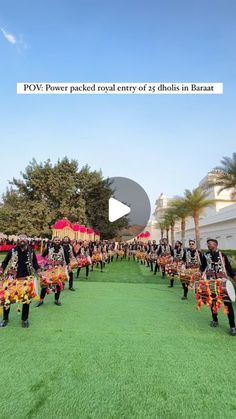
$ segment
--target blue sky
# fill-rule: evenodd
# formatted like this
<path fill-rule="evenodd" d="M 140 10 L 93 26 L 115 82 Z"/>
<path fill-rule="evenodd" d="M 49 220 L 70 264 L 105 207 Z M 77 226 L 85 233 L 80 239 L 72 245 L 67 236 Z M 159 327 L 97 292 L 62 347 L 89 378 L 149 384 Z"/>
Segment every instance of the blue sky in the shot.
<path fill-rule="evenodd" d="M 54 161 L 65 156 L 78 159 L 80 165 L 87 163 L 94 169 L 102 169 L 104 176 L 123 176 L 132 178 L 143 186 L 149 195 L 153 206 L 155 200 L 162 191 L 169 196 L 183 193 L 185 188 L 194 188 L 210 169 L 219 164 L 221 157 L 235 152 L 236 107 L 235 103 L 236 89 L 235 75 L 236 61 L 236 4 L 234 0 L 204 0 L 128 1 L 52 0 L 36 2 L 28 0 L 2 0 L 0 4 L 0 109 L 1 173 L 0 194 L 7 188 L 7 180 L 19 174 L 34 156 L 39 162 L 50 158 Z M 224 95 L 199 95 L 133 96 L 129 95 L 65 96 L 16 95 L 16 82 L 30 82 L 192 82 L 224 82 Z"/>

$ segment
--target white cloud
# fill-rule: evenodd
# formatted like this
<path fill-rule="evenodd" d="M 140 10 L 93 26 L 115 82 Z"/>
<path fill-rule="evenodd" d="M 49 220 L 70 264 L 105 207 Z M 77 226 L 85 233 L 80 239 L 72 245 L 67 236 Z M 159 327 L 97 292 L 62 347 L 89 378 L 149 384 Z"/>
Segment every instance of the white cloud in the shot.
<path fill-rule="evenodd" d="M 17 42 L 17 41 L 16 37 L 12 34 L 6 31 L 2 28 L 1 27 L 1 31 L 4 37 L 8 42 L 12 44 L 16 44 Z"/>
<path fill-rule="evenodd" d="M 0 33 L 1 31 L 3 35 L 6 40 L 13 45 L 15 45 L 17 49 L 17 52 L 20 53 L 24 50 L 27 50 L 29 47 L 28 42 L 27 44 L 25 40 L 23 34 L 19 34 L 17 37 L 11 33 L 7 32 L 4 28 L 0 28 Z"/>

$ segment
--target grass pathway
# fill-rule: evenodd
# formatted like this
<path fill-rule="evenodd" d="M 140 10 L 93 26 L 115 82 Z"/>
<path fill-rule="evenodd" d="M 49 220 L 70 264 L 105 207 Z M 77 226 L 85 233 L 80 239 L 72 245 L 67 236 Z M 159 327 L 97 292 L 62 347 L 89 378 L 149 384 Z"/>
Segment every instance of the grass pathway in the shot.
<path fill-rule="evenodd" d="M 19 325 L 20 321 L 13 306 L 11 312 L 11 322 L 7 328 L 0 330 L 1 352 L 1 403 L 0 418 L 8 419 L 45 418 L 115 418 L 174 418 L 236 418 L 236 401 L 234 389 L 236 380 L 235 369 L 236 338 L 228 336 L 227 316 L 220 314 L 220 328 L 213 330 L 209 327 L 210 313 L 206 307 L 200 314 L 195 310 L 195 301 L 191 294 L 188 301 L 181 301 L 182 290 L 179 283 L 171 290 L 167 288 L 167 281 L 152 275 L 147 268 L 134 262 L 114 261 L 112 265 L 107 265 L 103 274 L 97 268 L 90 276 L 90 280 L 86 280 L 82 269 L 81 281 L 75 281 L 76 293 L 71 293 L 66 289 L 62 295 L 62 307 L 53 306 L 53 295 L 47 296 L 43 307 L 35 308 L 33 303 L 30 309 L 30 329 L 22 329 Z"/>

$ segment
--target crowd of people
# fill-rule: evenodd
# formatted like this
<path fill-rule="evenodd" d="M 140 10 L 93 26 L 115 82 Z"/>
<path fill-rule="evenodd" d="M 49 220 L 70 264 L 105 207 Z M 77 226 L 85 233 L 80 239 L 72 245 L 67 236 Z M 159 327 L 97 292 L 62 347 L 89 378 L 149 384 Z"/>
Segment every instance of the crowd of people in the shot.
<path fill-rule="evenodd" d="M 55 305 L 61 306 L 60 296 L 68 278 L 69 291 L 75 291 L 74 284 L 74 275 L 80 277 L 81 269 L 85 269 L 86 278 L 89 279 L 89 274 L 97 265 L 102 273 L 106 265 L 118 259 L 129 261 L 133 260 L 150 268 L 150 272 L 155 276 L 159 270 L 163 278 L 167 276 L 170 280 L 168 287 L 173 289 L 176 276 L 181 280 L 183 291 L 182 300 L 187 300 L 189 288 L 193 285 L 199 306 L 205 302 L 211 308 L 212 316 L 211 327 L 219 326 L 217 311 L 222 301 L 228 316 L 231 335 L 236 336 L 235 318 L 229 284 L 233 287 L 228 277 L 236 281 L 236 275 L 231 266 L 226 254 L 219 251 L 217 239 L 208 238 L 207 242 L 208 250 L 202 253 L 197 249 L 195 240 L 189 240 L 189 246 L 184 248 L 182 242 L 177 240 L 173 249 L 165 237 L 158 243 L 154 240 L 146 243 L 135 240 L 131 242 L 117 242 L 106 240 L 93 242 L 83 241 L 71 241 L 67 236 L 62 239 L 55 237 L 50 241 L 45 241 L 42 255 L 36 254 L 34 247 L 35 243 L 30 242 L 25 234 L 19 236 L 16 246 L 8 252 L 1 266 L 0 274 L 4 283 L 0 292 L 0 297 L 3 308 L 3 317 L 0 327 L 6 327 L 8 323 L 11 303 L 11 287 L 37 274 L 39 278 L 41 289 L 39 299 L 35 307 L 43 306 L 46 295 L 53 289 Z M 24 301 L 21 318 L 23 328 L 29 328 L 29 307 L 30 299 L 25 297 L 27 293 L 27 281 L 25 284 Z"/>
<path fill-rule="evenodd" d="M 11 238 L 4 237 L 0 238 L 0 250 L 4 251 L 5 250 L 10 250 L 11 247 L 17 246 L 18 242 L 18 238 L 17 237 Z M 48 241 L 48 239 L 40 239 L 28 238 L 28 241 L 31 247 L 36 250 L 39 250 L 41 247 L 46 245 Z"/>

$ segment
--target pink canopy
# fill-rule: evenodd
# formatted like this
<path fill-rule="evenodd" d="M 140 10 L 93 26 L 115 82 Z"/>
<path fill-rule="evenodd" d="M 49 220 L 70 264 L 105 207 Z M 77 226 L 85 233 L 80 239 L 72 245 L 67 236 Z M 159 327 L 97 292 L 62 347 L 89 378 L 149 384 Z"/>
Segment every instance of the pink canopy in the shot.
<path fill-rule="evenodd" d="M 74 224 L 73 226 L 73 230 L 76 231 L 78 231 L 79 233 L 80 229 L 80 225 L 78 224 Z"/>
<path fill-rule="evenodd" d="M 56 222 L 54 225 L 54 229 L 64 229 L 66 227 L 72 228 L 72 225 L 70 221 L 64 218 L 65 219 L 61 219 L 57 221 Z"/>

